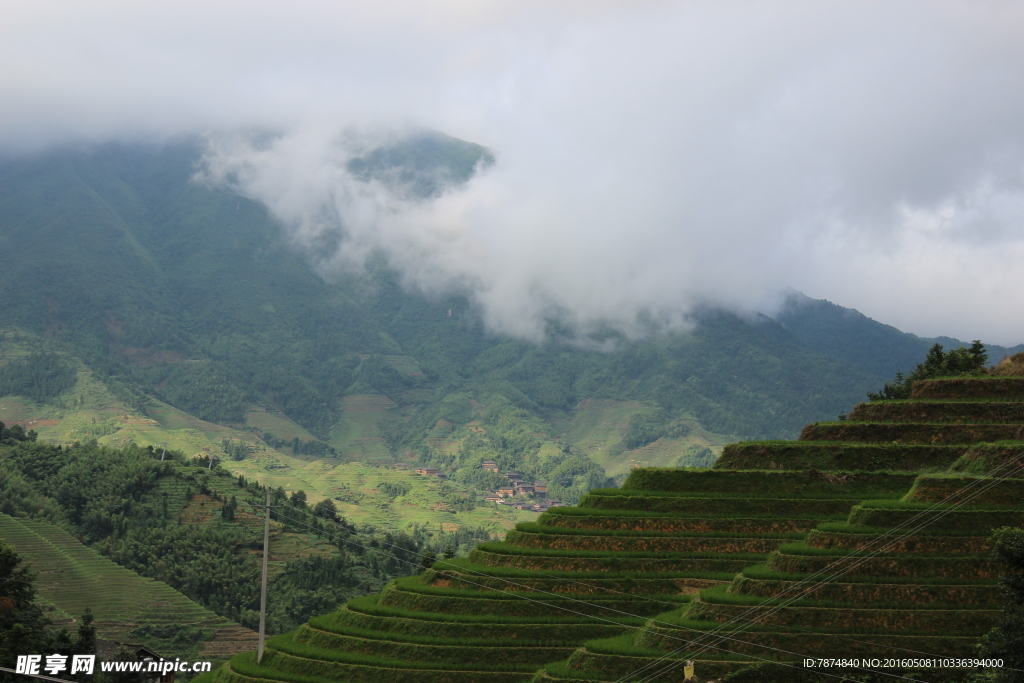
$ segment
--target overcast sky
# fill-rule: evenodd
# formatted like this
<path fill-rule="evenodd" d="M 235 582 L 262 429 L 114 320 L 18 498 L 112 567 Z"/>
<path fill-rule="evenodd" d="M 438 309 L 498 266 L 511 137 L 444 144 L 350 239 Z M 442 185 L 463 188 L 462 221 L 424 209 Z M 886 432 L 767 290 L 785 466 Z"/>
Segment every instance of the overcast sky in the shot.
<path fill-rule="evenodd" d="M 641 312 L 672 321 L 697 301 L 767 311 L 787 286 L 850 307 L 907 331 L 1012 345 L 1024 341 L 1024 20 L 1024 3 L 932 0 L 629 2 L 399 2 L 220 0 L 213 2 L 0 1 L 0 147 L 25 151 L 57 143 L 200 132 L 211 135 L 210 173 L 242 170 L 240 190 L 268 204 L 299 243 L 345 226 L 340 251 L 322 255 L 323 269 L 353 267 L 372 248 L 385 248 L 411 284 L 425 289 L 470 288 L 493 328 L 536 338 L 542 318 L 556 310 L 583 325 L 609 320 L 628 329 Z M 498 162 L 466 187 L 426 206 L 406 203 L 347 177 L 339 132 L 376 136 L 420 125 L 490 146 Z M 230 132 L 269 126 L 285 133 L 271 148 L 256 150 Z"/>

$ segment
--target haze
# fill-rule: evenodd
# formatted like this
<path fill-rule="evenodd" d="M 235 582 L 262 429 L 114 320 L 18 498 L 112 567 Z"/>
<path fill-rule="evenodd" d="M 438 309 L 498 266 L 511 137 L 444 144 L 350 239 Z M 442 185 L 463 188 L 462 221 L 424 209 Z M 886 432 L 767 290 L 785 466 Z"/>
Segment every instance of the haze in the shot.
<path fill-rule="evenodd" d="M 469 292 L 493 329 L 540 339 L 545 319 L 555 314 L 585 329 L 606 323 L 639 332 L 638 319 L 679 323 L 693 304 L 712 303 L 744 310 L 770 310 L 788 286 L 856 309 L 906 331 L 1012 345 L 1023 341 L 1024 290 L 1016 270 L 1024 255 L 1024 8 L 1013 2 L 690 2 L 472 3 L 273 2 L 3 2 L 0 26 L 0 144 L 9 154 L 112 139 L 157 140 L 199 132 L 212 140 L 202 175 L 264 202 L 325 275 L 358 268 L 369 252 L 384 250 L 414 288 Z M 412 202 L 350 177 L 343 166 L 355 139 L 367 144 L 417 128 L 433 129 L 490 147 L 498 161 L 468 184 L 431 202 Z M 237 131 L 279 130 L 273 144 L 256 146 Z M 336 247 L 323 248 L 325 235 L 341 237 Z"/>

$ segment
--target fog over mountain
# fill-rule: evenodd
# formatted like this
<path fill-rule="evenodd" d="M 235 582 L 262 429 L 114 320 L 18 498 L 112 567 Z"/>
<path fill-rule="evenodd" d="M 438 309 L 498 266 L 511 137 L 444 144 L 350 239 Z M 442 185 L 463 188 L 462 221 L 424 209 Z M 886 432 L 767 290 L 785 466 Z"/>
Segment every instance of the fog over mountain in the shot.
<path fill-rule="evenodd" d="M 230 185 L 265 204 L 325 275 L 359 268 L 368 255 L 383 251 L 414 288 L 468 291 L 492 329 L 537 339 L 551 316 L 591 329 L 606 323 L 639 334 L 653 321 L 679 325 L 696 303 L 770 312 L 788 286 L 853 308 L 915 334 L 1017 344 L 1024 299 L 1014 268 L 1024 255 L 1024 22 L 1024 7 L 1014 2 L 919 1 L 824 3 L 772 2 L 516 3 L 279 3 L 6 3 L 0 41 L 0 144 L 12 154 L 121 137 L 148 139 L 202 132 L 212 143 L 197 178 Z M 486 146 L 495 156 L 467 181 L 445 178 L 430 196 L 353 173 L 349 160 L 426 129 Z"/>

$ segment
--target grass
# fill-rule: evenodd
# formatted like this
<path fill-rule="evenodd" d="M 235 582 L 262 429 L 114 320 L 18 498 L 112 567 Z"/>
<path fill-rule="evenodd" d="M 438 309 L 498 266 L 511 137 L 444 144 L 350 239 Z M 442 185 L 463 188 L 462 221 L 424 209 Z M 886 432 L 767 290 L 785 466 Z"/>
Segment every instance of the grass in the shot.
<path fill-rule="evenodd" d="M 582 624 L 591 625 L 595 622 L 590 618 L 575 616 L 556 617 L 542 616 L 531 616 L 525 617 L 471 613 L 448 613 L 411 610 L 379 604 L 380 595 L 374 595 L 353 599 L 347 605 L 347 609 L 370 615 L 399 619 L 407 619 L 419 621 L 466 624 L 514 625 L 577 625 Z M 645 620 L 638 617 L 614 616 L 609 619 L 623 625 L 643 624 Z"/>
<path fill-rule="evenodd" d="M 380 432 L 380 424 L 387 412 L 395 405 L 393 401 L 385 396 L 368 394 L 346 396 L 342 400 L 342 418 L 330 431 L 330 445 L 334 446 L 348 461 L 365 462 L 387 462 L 392 461 Z"/>
<path fill-rule="evenodd" d="M 621 552 L 611 551 L 569 550 L 533 548 L 515 546 L 502 542 L 489 542 L 478 544 L 477 549 L 487 552 L 499 554 L 556 557 L 573 557 L 603 559 L 664 559 L 668 560 L 711 559 L 745 560 L 756 561 L 763 560 L 766 555 L 755 553 L 719 553 L 697 552 L 649 552 L 627 551 Z"/>
<path fill-rule="evenodd" d="M 584 497 L 580 506 L 598 510 L 637 510 L 667 513 L 674 513 L 680 516 L 688 516 L 721 518 L 751 516 L 771 516 L 789 519 L 812 519 L 845 517 L 858 499 L 835 500 L 817 499 L 755 498 L 748 497 L 726 498 L 701 498 L 690 496 L 635 496 L 625 495 Z"/>
<path fill-rule="evenodd" d="M 343 633 L 329 632 L 304 626 L 289 640 L 275 647 L 279 650 L 299 654 L 291 649 L 308 647 L 321 651 L 369 655 L 416 662 L 439 661 L 451 665 L 456 658 L 460 667 L 501 666 L 529 663 L 535 666 L 540 662 L 561 659 L 571 654 L 575 644 L 563 642 L 559 643 L 518 639 L 511 643 L 507 638 L 484 639 L 460 637 L 437 639 L 433 642 L 418 642 L 393 637 L 387 632 Z"/>
<path fill-rule="evenodd" d="M 309 627 L 315 629 L 337 635 L 373 640 L 425 645 L 451 646 L 454 640 L 460 645 L 476 647 L 509 647 L 511 640 L 515 647 L 542 647 L 554 644 L 561 645 L 575 643 L 576 639 L 572 637 L 558 637 L 558 633 L 552 633 L 550 637 L 542 639 L 518 638 L 512 639 L 507 636 L 486 638 L 466 636 L 466 624 L 459 624 L 460 633 L 444 636 L 434 636 L 398 633 L 391 631 L 381 631 L 339 624 L 322 617 L 315 617 L 309 620 Z"/>
<path fill-rule="evenodd" d="M 767 495 L 756 495 L 764 490 L 755 493 L 690 491 L 650 491 L 631 489 L 610 489 L 591 489 L 586 495 L 596 501 L 606 498 L 622 497 L 630 498 L 665 499 L 689 499 L 710 501 L 727 500 L 748 500 L 752 498 L 760 500 L 797 500 L 804 502 L 811 500 L 862 500 L 866 496 L 855 493 L 842 491 L 837 495 L 830 496 L 820 495 L 802 495 L 799 489 L 787 491 L 782 494 L 775 489 L 770 489 Z M 585 497 L 578 507 L 552 508 L 547 513 L 563 514 L 573 514 L 572 510 L 587 510 L 589 506 L 584 502 L 590 499 Z M 904 495 L 914 481 L 914 476 L 907 475 L 907 487 L 892 491 L 894 498 Z"/>
<path fill-rule="evenodd" d="M 844 522 L 828 522 L 817 525 L 816 530 L 821 532 L 871 536 L 892 534 L 896 536 L 902 536 L 902 533 L 894 533 L 892 527 L 871 526 Z M 920 529 L 915 531 L 911 538 L 918 537 L 968 537 L 972 538 L 977 537 L 970 531 Z"/>
<path fill-rule="evenodd" d="M 724 622 L 737 618 L 753 620 L 768 619 L 772 622 L 764 625 L 782 628 L 792 626 L 815 633 L 849 633 L 922 635 L 937 634 L 955 636 L 981 636 L 996 625 L 1000 610 L 976 610 L 908 609 L 904 606 L 897 609 L 851 608 L 846 607 L 834 609 L 813 607 L 756 608 L 749 605 L 695 602 L 689 614 Z"/>
<path fill-rule="evenodd" d="M 511 593 L 494 590 L 485 590 L 450 588 L 444 588 L 422 583 L 418 577 L 405 577 L 394 580 L 389 589 L 435 596 L 473 598 L 479 599 L 520 601 L 524 599 L 523 593 L 519 591 Z M 608 598 L 607 602 L 638 601 L 646 601 L 656 598 L 660 601 L 666 601 L 682 605 L 688 602 L 691 598 L 687 595 L 640 595 L 629 594 L 619 595 L 614 598 Z M 544 594 L 540 594 L 534 599 L 546 602 L 579 602 L 579 600 L 568 596 L 555 596 Z M 588 599 L 588 603 L 603 602 L 599 600 Z"/>
<path fill-rule="evenodd" d="M 920 423 L 862 423 L 842 421 L 816 423 L 806 426 L 801 434 L 801 440 L 818 441 L 842 441 L 866 443 L 897 443 L 907 442 L 921 444 L 966 445 L 980 442 L 997 442 L 1016 438 L 1021 425 L 1007 424 L 980 424 Z"/>
<path fill-rule="evenodd" d="M 962 610 L 964 606 L 960 604 L 935 601 L 921 603 L 890 601 L 873 601 L 866 605 L 863 601 L 845 601 L 805 598 L 792 600 L 802 592 L 798 589 L 781 597 L 768 597 L 729 592 L 729 586 L 715 586 L 701 591 L 699 595 L 700 601 L 704 603 L 737 606 L 749 606 L 768 607 L 784 604 L 788 607 L 808 607 L 830 609 L 866 609 L 889 610 Z"/>
<path fill-rule="evenodd" d="M 813 471 L 778 472 L 774 471 L 730 471 L 720 464 L 715 469 L 700 471 L 647 468 L 635 470 L 622 485 L 622 492 L 637 490 L 645 492 L 698 492 L 711 494 L 722 493 L 734 495 L 762 496 L 766 490 L 779 497 L 818 498 L 832 499 L 850 497 L 866 497 L 877 494 L 905 491 L 913 481 L 912 475 L 884 472 L 858 472 L 840 471 L 830 472 L 828 477 Z"/>
<path fill-rule="evenodd" d="M 293 633 L 272 638 L 267 644 L 269 650 L 282 653 L 305 660 L 315 660 L 321 662 L 333 662 L 398 669 L 450 669 L 459 670 L 534 671 L 537 665 L 517 663 L 467 666 L 452 660 L 446 661 L 416 661 L 321 648 L 302 643 L 296 642 Z M 272 660 L 268 663 L 272 666 L 276 663 Z"/>
<path fill-rule="evenodd" d="M 911 577 L 886 575 L 879 576 L 844 575 L 833 583 L 851 583 L 915 585 L 927 586 L 938 585 L 997 585 L 999 580 L 971 580 L 947 579 L 936 577 Z M 760 563 L 743 569 L 740 575 L 754 580 L 803 582 L 808 578 L 809 574 L 784 572 L 769 569 L 766 563 Z"/>
<path fill-rule="evenodd" d="M 886 471 L 893 473 L 902 472 L 909 477 L 927 467 L 948 467 L 969 450 L 965 445 L 939 445 L 927 444 L 859 443 L 840 441 L 802 441 L 775 441 L 743 442 L 727 446 L 716 465 L 716 469 L 761 470 L 805 470 L 810 468 L 833 471 L 839 470 L 871 472 Z"/>
<path fill-rule="evenodd" d="M 685 449 L 694 444 L 707 446 L 717 453 L 726 443 L 735 440 L 733 436 L 711 432 L 696 424 L 687 436 L 676 439 L 660 439 L 649 445 L 633 450 L 628 450 L 624 441 L 631 416 L 652 411 L 650 406 L 637 401 L 624 401 L 609 399 L 586 399 L 578 403 L 570 419 L 553 421 L 556 427 L 560 428 L 562 439 L 573 446 L 575 450 L 586 455 L 602 466 L 610 476 L 627 474 L 636 466 L 672 466 Z"/>
<path fill-rule="evenodd" d="M 697 578 L 730 581 L 735 574 L 729 572 L 678 572 L 674 571 L 660 572 L 628 572 L 620 571 L 580 572 L 552 570 L 541 573 L 534 571 L 497 566 L 492 567 L 473 563 L 467 557 L 445 561 L 434 565 L 435 571 L 439 573 L 454 571 L 478 572 L 491 576 L 516 578 L 596 579 L 645 579 Z"/>
<path fill-rule="evenodd" d="M 534 522 L 517 523 L 516 531 L 533 534 L 632 537 L 705 538 L 753 539 L 803 539 L 808 534 L 799 532 L 783 533 L 752 533 L 746 534 L 727 532 L 679 532 L 637 531 L 613 529 L 594 529 L 590 528 L 580 529 L 571 527 L 549 526 Z"/>

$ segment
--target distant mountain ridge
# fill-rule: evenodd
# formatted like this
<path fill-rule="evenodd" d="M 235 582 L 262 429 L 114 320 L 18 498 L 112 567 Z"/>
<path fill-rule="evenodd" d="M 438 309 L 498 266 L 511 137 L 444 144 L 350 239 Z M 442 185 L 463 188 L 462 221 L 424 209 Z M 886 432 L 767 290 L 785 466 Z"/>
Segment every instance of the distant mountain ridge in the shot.
<path fill-rule="evenodd" d="M 662 333 L 635 342 L 621 337 L 617 352 L 600 352 L 555 339 L 540 345 L 488 332 L 470 300 L 459 295 L 429 296 L 406 290 L 383 256 L 372 258 L 365 275 L 323 280 L 304 256 L 290 246 L 266 208 L 227 189 L 192 183 L 203 142 L 187 140 L 161 146 L 114 144 L 0 160 L 0 327 L 27 330 L 81 359 L 121 399 L 143 415 L 153 408 L 150 396 L 207 422 L 267 431 L 246 421 L 256 408 L 285 415 L 321 442 L 318 452 L 338 451 L 338 459 L 367 461 L 367 443 L 384 444 L 375 458 L 420 459 L 469 484 L 483 459 L 501 459 L 503 468 L 548 481 L 568 499 L 637 464 L 673 465 L 691 446 L 716 448 L 734 439 L 794 437 L 805 423 L 832 418 L 923 358 L 930 343 L 828 302 L 794 301 L 775 317 L 743 317 L 725 310 L 694 311 L 692 331 Z M 404 187 L 426 200 L 447 184 L 464 182 L 476 169 L 493 162 L 484 147 L 431 133 L 364 154 L 352 172 Z M 345 416 L 356 396 L 380 396 L 378 416 L 359 427 Z"/>
<path fill-rule="evenodd" d="M 804 345 L 828 356 L 851 364 L 870 374 L 889 379 L 898 371 L 907 372 L 919 363 L 932 345 L 939 342 L 947 349 L 970 345 L 971 343 L 949 337 L 924 338 L 871 319 L 855 309 L 847 308 L 822 299 L 814 299 L 795 291 L 788 296 L 782 307 L 773 317 Z M 1024 351 L 1024 343 L 1010 348 L 986 343 L 990 363 L 996 363 L 1005 357 Z"/>

